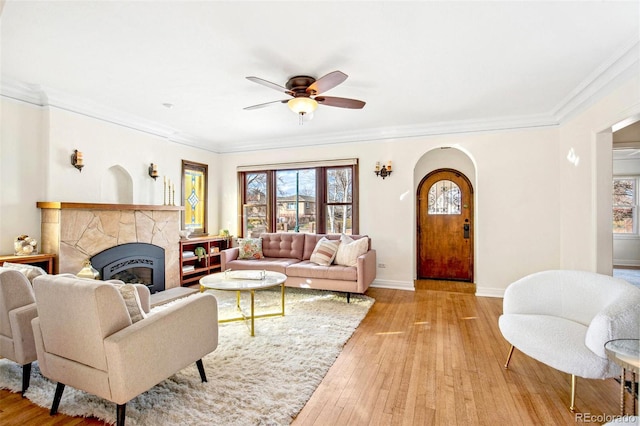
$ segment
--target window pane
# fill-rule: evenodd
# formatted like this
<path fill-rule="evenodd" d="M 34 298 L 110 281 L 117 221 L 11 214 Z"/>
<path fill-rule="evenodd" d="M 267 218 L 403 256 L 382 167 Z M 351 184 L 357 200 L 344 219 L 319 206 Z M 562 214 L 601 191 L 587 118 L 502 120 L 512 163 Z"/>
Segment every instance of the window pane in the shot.
<path fill-rule="evenodd" d="M 634 207 L 614 207 L 613 212 L 613 233 L 624 234 L 633 233 L 633 213 Z"/>
<path fill-rule="evenodd" d="M 266 204 L 267 184 L 267 177 L 266 173 L 246 173 L 246 197 L 245 204 Z"/>
<path fill-rule="evenodd" d="M 316 229 L 316 190 L 316 173 L 315 169 L 303 169 L 299 170 L 284 170 L 276 172 L 276 202 L 277 206 L 276 213 L 277 215 L 276 232 L 296 232 L 315 233 Z"/>
<path fill-rule="evenodd" d="M 327 205 L 327 210 L 326 233 L 331 234 L 340 234 L 338 233 L 352 234 L 352 209 L 351 205 Z"/>
<path fill-rule="evenodd" d="M 348 203 L 352 202 L 352 168 L 333 168 L 331 169 L 327 169 L 326 176 L 327 184 L 327 203 Z"/>
<path fill-rule="evenodd" d="M 262 233 L 267 232 L 266 205 L 245 205 L 244 210 L 244 237 L 255 238 L 259 237 Z"/>
<path fill-rule="evenodd" d="M 428 214 L 461 214 L 461 193 L 459 187 L 454 182 L 447 180 L 441 180 L 432 185 L 428 194 Z"/>
<path fill-rule="evenodd" d="M 614 206 L 631 206 L 635 205 L 635 179 L 614 179 L 613 186 L 613 202 Z"/>

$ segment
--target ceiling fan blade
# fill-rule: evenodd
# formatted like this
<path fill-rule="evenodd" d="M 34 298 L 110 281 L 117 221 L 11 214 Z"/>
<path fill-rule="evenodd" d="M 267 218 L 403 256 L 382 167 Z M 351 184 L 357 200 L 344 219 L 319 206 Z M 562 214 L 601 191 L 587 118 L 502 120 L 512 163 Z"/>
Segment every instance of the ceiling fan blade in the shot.
<path fill-rule="evenodd" d="M 293 95 L 293 92 L 282 86 L 257 77 L 252 76 L 248 76 L 247 79 L 253 82 L 260 84 L 278 91 L 281 92 L 291 95 Z"/>
<path fill-rule="evenodd" d="M 340 84 L 346 80 L 348 76 L 340 71 L 334 71 L 320 78 L 310 85 L 306 90 L 307 93 L 314 94 L 318 94 L 323 93 L 331 89 Z"/>
<path fill-rule="evenodd" d="M 245 110 L 252 110 L 261 108 L 269 106 L 273 104 L 280 103 L 286 103 L 290 100 L 288 99 L 284 100 L 273 101 L 269 102 L 255 105 L 243 108 Z"/>
<path fill-rule="evenodd" d="M 361 109 L 365 106 L 365 102 L 359 100 L 346 98 L 336 97 L 332 97 L 318 96 L 314 98 L 320 105 L 324 105 L 343 108 L 357 109 Z"/>

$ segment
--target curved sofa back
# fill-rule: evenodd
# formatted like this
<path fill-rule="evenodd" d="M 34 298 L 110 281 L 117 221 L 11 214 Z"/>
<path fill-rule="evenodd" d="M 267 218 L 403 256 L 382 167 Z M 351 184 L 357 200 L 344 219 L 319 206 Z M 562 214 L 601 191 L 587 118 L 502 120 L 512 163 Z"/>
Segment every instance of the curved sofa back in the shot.
<path fill-rule="evenodd" d="M 511 284 L 504 293 L 503 313 L 535 314 L 555 316 L 568 319 L 588 326 L 596 315 L 610 305 L 632 298 L 640 297 L 640 291 L 626 281 L 610 276 L 586 271 L 564 270 L 549 270 L 535 273 L 522 278 Z"/>

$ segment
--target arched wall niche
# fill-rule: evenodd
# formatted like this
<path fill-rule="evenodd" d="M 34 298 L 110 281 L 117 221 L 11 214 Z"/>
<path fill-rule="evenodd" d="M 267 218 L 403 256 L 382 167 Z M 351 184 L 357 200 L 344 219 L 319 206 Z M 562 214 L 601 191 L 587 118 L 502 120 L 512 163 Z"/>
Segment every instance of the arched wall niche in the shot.
<path fill-rule="evenodd" d="M 415 280 L 417 273 L 417 249 L 416 245 L 417 239 L 417 219 L 416 215 L 417 211 L 417 193 L 420 183 L 427 175 L 435 170 L 442 169 L 453 169 L 458 171 L 465 175 L 469 180 L 474 190 L 474 203 L 475 205 L 474 214 L 477 220 L 479 204 L 477 198 L 477 170 L 475 162 L 471 155 L 462 149 L 455 147 L 438 147 L 424 153 L 417 161 L 414 169 L 413 184 L 413 195 L 414 199 L 413 220 L 414 227 L 413 238 L 413 263 L 412 268 Z M 478 281 L 479 259 L 477 252 L 478 231 L 477 226 L 474 230 L 474 252 L 476 253 L 474 264 L 474 281 Z M 479 222 L 474 220 L 476 224 Z"/>
<path fill-rule="evenodd" d="M 130 174 L 120 165 L 114 165 L 107 170 L 102 177 L 101 182 L 101 202 L 115 204 L 133 204 L 133 181 Z"/>

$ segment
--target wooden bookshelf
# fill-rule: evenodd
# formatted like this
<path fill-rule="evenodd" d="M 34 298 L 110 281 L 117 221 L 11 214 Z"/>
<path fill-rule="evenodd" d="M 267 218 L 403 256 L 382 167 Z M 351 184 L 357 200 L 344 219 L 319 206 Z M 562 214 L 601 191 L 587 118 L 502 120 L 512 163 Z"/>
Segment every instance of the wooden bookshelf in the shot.
<path fill-rule="evenodd" d="M 186 286 L 196 284 L 204 276 L 221 271 L 220 252 L 228 248 L 230 239 L 217 236 L 211 237 L 199 237 L 183 239 L 180 242 L 180 286 Z M 203 247 L 204 253 L 199 260 L 196 254 L 196 248 Z"/>

